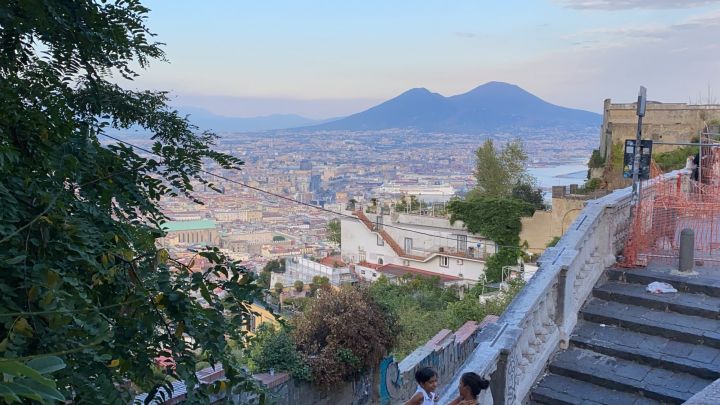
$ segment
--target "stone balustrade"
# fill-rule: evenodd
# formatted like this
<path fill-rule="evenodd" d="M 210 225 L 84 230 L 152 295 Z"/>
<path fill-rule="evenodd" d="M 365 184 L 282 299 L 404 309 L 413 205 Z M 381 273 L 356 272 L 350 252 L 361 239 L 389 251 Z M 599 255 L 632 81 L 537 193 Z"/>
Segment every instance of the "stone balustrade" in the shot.
<path fill-rule="evenodd" d="M 538 271 L 513 301 L 497 322 L 484 328 L 478 335 L 478 346 L 463 367 L 459 368 L 442 393 L 440 404 L 446 404 L 456 397 L 458 381 L 462 373 L 472 371 L 490 379 L 493 404 L 521 405 L 537 379 L 543 372 L 551 355 L 558 349 L 567 347 L 568 339 L 578 320 L 578 312 L 606 268 L 614 263 L 626 242 L 630 226 L 631 190 L 627 188 L 589 202 L 556 246 L 547 250 L 541 258 Z M 674 172 L 652 181 L 677 181 L 678 172 Z"/>

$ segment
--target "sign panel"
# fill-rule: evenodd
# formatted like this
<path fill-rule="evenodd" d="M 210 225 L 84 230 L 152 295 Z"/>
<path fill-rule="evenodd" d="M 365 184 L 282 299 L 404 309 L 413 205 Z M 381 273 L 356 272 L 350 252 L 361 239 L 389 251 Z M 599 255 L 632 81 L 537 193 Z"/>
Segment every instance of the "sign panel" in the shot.
<path fill-rule="evenodd" d="M 652 140 L 640 140 L 640 161 L 638 178 L 641 180 L 648 180 L 650 177 L 650 169 L 652 153 Z M 625 143 L 623 166 L 623 177 L 632 179 L 633 175 L 635 152 L 637 141 L 628 139 Z"/>

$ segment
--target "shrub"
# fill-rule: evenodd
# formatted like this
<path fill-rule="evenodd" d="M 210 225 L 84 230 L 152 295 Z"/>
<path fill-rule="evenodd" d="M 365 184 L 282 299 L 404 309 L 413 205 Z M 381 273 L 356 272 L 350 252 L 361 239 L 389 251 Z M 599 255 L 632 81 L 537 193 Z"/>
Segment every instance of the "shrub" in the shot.
<path fill-rule="evenodd" d="M 367 369 L 376 366 L 387 353 L 394 342 L 396 326 L 393 319 L 387 316 L 379 304 L 373 300 L 367 290 L 347 287 L 335 291 L 329 290 L 311 303 L 307 311 L 296 319 L 295 342 L 312 371 L 313 381 L 321 386 L 327 387 L 353 377 Z"/>
<path fill-rule="evenodd" d="M 294 378 L 305 381 L 311 381 L 311 376 L 310 369 L 296 349 L 295 345 L 290 334 L 284 329 L 277 329 L 271 324 L 262 324 L 258 329 L 249 351 L 248 362 L 249 369 L 254 373 L 268 372 L 271 368 L 277 372 L 289 372 Z"/>

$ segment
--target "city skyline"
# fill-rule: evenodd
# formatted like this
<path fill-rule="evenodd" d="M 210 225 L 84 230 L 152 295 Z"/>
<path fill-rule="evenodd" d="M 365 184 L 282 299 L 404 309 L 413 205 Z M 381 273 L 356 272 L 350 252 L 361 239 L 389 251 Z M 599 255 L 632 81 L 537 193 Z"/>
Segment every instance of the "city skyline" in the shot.
<path fill-rule="evenodd" d="M 154 63 L 132 87 L 171 90 L 174 105 L 199 107 L 220 115 L 247 117 L 275 114 L 297 114 L 313 118 L 328 118 L 355 113 L 393 97 L 412 87 L 424 87 L 446 96 L 458 94 L 483 83 L 496 80 L 516 84 L 546 100 L 559 105 L 599 112 L 606 97 L 622 103 L 635 100 L 638 85 L 648 86 L 650 99 L 667 102 L 714 102 L 714 90 L 720 86 L 713 73 L 720 63 L 714 44 L 706 39 L 720 34 L 720 2 L 716 1 L 554 1 L 515 1 L 498 4 L 411 2 L 316 3 L 310 6 L 287 2 L 267 4 L 218 2 L 211 7 L 198 8 L 196 3 L 151 1 L 149 19 L 171 63 Z"/>

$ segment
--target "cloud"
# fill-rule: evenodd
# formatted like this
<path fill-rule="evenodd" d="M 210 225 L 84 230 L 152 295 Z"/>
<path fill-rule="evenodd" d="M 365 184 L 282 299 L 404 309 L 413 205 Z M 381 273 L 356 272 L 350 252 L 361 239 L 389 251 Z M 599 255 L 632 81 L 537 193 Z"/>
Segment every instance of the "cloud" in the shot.
<path fill-rule="evenodd" d="M 512 81 L 554 103 L 601 112 L 603 99 L 612 98 L 614 102 L 631 102 L 636 99 L 638 85 L 646 85 L 650 99 L 665 102 L 684 102 L 703 99 L 699 94 L 705 94 L 709 88 L 716 94 L 720 91 L 720 79 L 717 74 L 720 69 L 720 45 L 712 39 L 720 37 L 720 13 L 707 13 L 684 19 L 674 24 L 638 26 L 631 28 L 588 30 L 566 39 L 569 43 L 566 48 L 495 73 L 496 80 Z"/>
<path fill-rule="evenodd" d="M 688 33 L 693 37 L 690 45 L 698 45 L 708 42 L 709 36 L 703 34 L 703 30 L 713 30 L 720 26 L 720 12 L 713 12 L 687 18 L 676 23 L 667 25 L 652 24 L 627 27 L 601 28 L 589 29 L 561 37 L 574 46 L 590 44 L 595 44 L 599 48 L 612 48 L 634 46 L 655 42 L 668 41 Z"/>
<path fill-rule="evenodd" d="M 720 0 L 556 0 L 556 2 L 568 8 L 578 9 L 601 10 L 647 9 L 681 9 L 706 6 L 720 3 Z"/>

